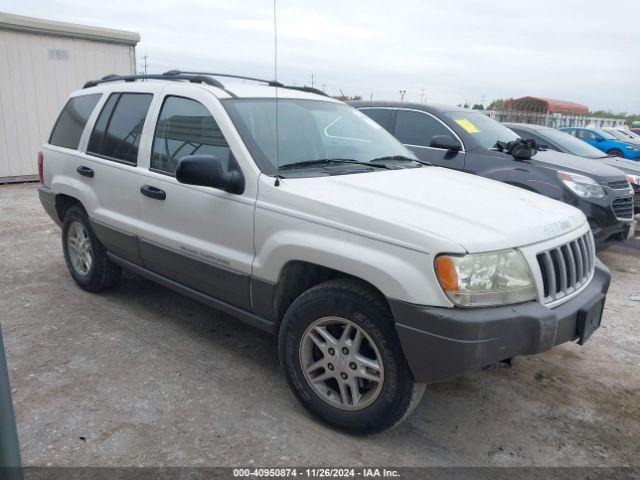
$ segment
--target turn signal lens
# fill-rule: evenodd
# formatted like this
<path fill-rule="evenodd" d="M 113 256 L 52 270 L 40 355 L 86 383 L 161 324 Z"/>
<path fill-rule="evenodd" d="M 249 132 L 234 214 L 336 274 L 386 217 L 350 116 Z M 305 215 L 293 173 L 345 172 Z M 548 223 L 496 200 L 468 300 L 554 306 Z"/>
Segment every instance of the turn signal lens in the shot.
<path fill-rule="evenodd" d="M 436 274 L 441 286 L 445 292 L 452 292 L 458 290 L 458 279 L 456 269 L 450 257 L 442 255 L 436 258 L 435 263 Z"/>

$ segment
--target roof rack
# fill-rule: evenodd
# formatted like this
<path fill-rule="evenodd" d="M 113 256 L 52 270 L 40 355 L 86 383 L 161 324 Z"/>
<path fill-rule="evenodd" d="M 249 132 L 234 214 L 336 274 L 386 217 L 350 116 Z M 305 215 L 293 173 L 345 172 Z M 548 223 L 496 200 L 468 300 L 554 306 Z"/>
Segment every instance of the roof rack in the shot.
<path fill-rule="evenodd" d="M 275 80 L 269 80 L 252 77 L 230 74 L 206 72 L 171 70 L 163 73 L 163 75 L 169 76 L 190 75 L 196 75 L 218 77 L 230 78 L 254 81 L 260 83 L 264 83 L 269 86 L 289 89 L 312 93 L 324 96 L 328 96 L 322 91 L 313 87 L 303 86 L 297 86 L 285 85 Z"/>
<path fill-rule="evenodd" d="M 137 80 L 146 79 L 171 80 L 186 80 L 193 83 L 202 83 L 224 89 L 224 85 L 220 82 L 207 76 L 181 75 L 149 74 L 129 75 L 107 75 L 98 80 L 87 81 L 82 88 L 90 88 L 105 83 L 118 81 L 133 82 Z"/>
<path fill-rule="evenodd" d="M 328 96 L 322 91 L 313 87 L 301 86 L 295 86 L 285 85 L 275 80 L 268 80 L 245 76 L 221 73 L 201 72 L 172 70 L 159 74 L 119 75 L 107 75 L 98 80 L 87 81 L 82 88 L 90 88 L 104 83 L 120 81 L 131 82 L 138 80 L 150 79 L 175 81 L 184 80 L 194 83 L 202 83 L 222 89 L 232 97 L 237 97 L 231 91 L 227 90 L 221 82 L 211 77 L 219 77 L 239 79 L 253 81 L 265 84 L 269 86 L 283 88 L 317 94 L 324 96 Z"/>

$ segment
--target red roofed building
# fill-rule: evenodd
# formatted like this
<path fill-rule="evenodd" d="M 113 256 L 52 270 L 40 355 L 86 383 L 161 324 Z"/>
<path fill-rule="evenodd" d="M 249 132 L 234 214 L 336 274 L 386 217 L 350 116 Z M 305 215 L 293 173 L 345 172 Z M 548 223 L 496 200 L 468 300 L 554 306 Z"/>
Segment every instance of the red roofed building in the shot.
<path fill-rule="evenodd" d="M 552 113 L 560 113 L 572 115 L 587 115 L 589 111 L 588 107 L 584 105 L 572 102 L 538 97 L 527 96 L 516 99 L 510 99 L 505 101 L 505 111 L 509 112 L 513 111 L 539 113 L 545 114 Z"/>

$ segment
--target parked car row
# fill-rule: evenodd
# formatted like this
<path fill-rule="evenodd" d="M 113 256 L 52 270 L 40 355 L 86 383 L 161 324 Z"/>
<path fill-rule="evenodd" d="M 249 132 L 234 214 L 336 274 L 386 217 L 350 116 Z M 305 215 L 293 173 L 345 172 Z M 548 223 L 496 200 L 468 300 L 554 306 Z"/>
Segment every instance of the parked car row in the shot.
<path fill-rule="evenodd" d="M 536 354 L 568 341 L 584 344 L 599 327 L 611 273 L 595 255 L 594 231 L 600 245 L 626 233 L 630 222 L 617 220 L 610 207 L 629 198 L 627 177 L 612 167 L 595 163 L 585 171 L 572 156 L 547 150 L 524 162 L 494 149 L 496 143 L 518 139 L 515 133 L 483 115 L 463 110 L 388 103 L 359 103 L 355 109 L 316 90 L 273 83 L 223 85 L 223 75 L 172 71 L 162 75 L 107 76 L 71 94 L 38 157 L 41 204 L 61 229 L 63 255 L 70 275 L 79 287 L 93 293 L 117 286 L 124 268 L 212 306 L 277 336 L 279 360 L 292 392 L 306 409 L 328 424 L 351 432 L 373 433 L 399 424 L 419 402 L 427 383 L 449 380 L 463 372 L 520 355 Z"/>
<path fill-rule="evenodd" d="M 585 161 L 575 155 L 551 150 L 541 151 L 528 160 L 516 159 L 510 154 L 496 149 L 498 142 L 508 143 L 522 136 L 480 112 L 461 108 L 397 102 L 381 102 L 355 101 L 350 103 L 390 132 L 420 159 L 436 165 L 482 176 L 513 185 L 572 205 L 583 211 L 589 220 L 598 250 L 633 236 L 635 229 L 633 193 L 626 175 L 618 169 L 602 163 Z"/>
<path fill-rule="evenodd" d="M 640 143 L 628 140 L 621 134 L 613 134 L 617 131 L 613 129 L 600 129 L 580 127 L 567 127 L 559 129 L 595 147 L 610 156 L 614 156 L 621 157 L 633 160 L 640 160 Z"/>
<path fill-rule="evenodd" d="M 564 132 L 552 128 L 537 125 L 504 123 L 522 138 L 535 140 L 537 144 L 547 149 L 566 153 L 612 166 L 626 173 L 629 182 L 634 190 L 634 213 L 640 213 L 640 163 L 617 156 L 611 156 L 581 140 Z"/>

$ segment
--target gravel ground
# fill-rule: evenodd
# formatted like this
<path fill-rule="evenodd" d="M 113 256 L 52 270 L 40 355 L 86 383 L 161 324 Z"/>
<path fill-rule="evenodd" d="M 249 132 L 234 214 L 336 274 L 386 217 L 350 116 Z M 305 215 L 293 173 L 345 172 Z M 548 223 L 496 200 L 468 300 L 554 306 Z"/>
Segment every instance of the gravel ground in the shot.
<path fill-rule="evenodd" d="M 279 371 L 274 339 L 240 324 L 229 317 L 136 276 L 127 274 L 122 285 L 104 294 L 89 294 L 77 288 L 67 273 L 61 251 L 59 230 L 39 206 L 35 184 L 0 186 L 0 320 L 4 333 L 24 464 L 28 465 L 83 466 L 344 465 L 461 466 L 478 465 L 613 466 L 640 465 L 640 302 L 630 300 L 630 294 L 640 293 L 640 248 L 612 248 L 600 256 L 612 270 L 613 279 L 601 327 L 584 347 L 569 343 L 537 356 L 515 359 L 511 368 L 494 367 L 468 374 L 454 382 L 430 386 L 419 406 L 408 420 L 394 431 L 363 438 L 341 434 L 317 423 L 296 402 Z"/>

